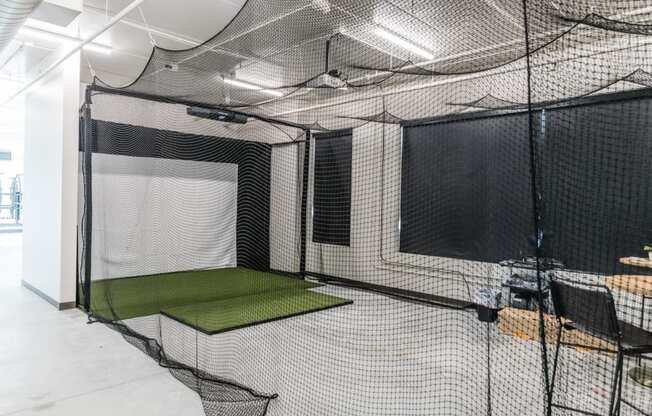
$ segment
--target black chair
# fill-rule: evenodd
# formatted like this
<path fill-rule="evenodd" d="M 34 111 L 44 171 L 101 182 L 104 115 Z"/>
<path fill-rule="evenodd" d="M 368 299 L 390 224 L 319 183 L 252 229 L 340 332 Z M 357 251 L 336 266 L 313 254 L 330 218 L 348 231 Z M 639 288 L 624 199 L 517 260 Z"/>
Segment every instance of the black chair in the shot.
<path fill-rule="evenodd" d="M 562 331 L 567 330 L 579 330 L 611 344 L 611 348 L 601 349 L 611 351 L 614 345 L 616 349 L 616 365 L 609 406 L 609 416 L 620 414 L 621 401 L 642 413 L 643 412 L 621 398 L 622 388 L 623 366 L 624 357 L 635 356 L 652 352 L 652 333 L 622 321 L 618 320 L 613 296 L 609 288 L 603 285 L 583 283 L 557 279 L 553 279 L 550 283 L 550 292 L 555 314 L 558 320 L 558 329 L 549 396 L 552 406 L 586 414 L 594 414 L 587 411 L 554 404 L 554 388 Z M 582 348 L 599 349 L 586 346 Z"/>

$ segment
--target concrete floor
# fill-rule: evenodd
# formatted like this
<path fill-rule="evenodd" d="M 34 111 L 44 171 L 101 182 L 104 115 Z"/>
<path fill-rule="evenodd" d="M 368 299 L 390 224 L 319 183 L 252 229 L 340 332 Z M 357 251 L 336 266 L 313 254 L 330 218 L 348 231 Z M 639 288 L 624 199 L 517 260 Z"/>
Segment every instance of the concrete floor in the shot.
<path fill-rule="evenodd" d="M 87 325 L 85 315 L 77 310 L 58 312 L 49 304 L 20 286 L 20 246 L 22 237 L 21 233 L 0 233 L 0 358 L 0 416 L 55 415 L 69 416 L 84 415 L 137 415 L 141 416 L 150 415 L 203 415 L 201 402 L 196 394 L 174 379 L 167 370 L 160 367 L 151 359 L 129 344 L 117 333 L 100 324 Z"/>
<path fill-rule="evenodd" d="M 491 411 L 493 416 L 540 416 L 545 414 L 543 380 L 540 344 L 503 334 L 493 326 L 479 322 L 474 312 L 464 312 L 415 304 L 352 289 L 327 286 L 315 290 L 354 300 L 350 305 L 210 336 L 199 333 L 187 326 L 161 316 L 136 318 L 124 322 L 136 331 L 158 340 L 163 346 L 169 358 L 267 394 L 276 393 L 279 397 L 270 403 L 267 416 L 350 416 L 441 415 L 472 416 L 488 414 L 487 387 L 487 336 L 491 341 Z M 572 406 L 606 415 L 614 361 L 614 354 L 601 354 L 564 348 L 560 357 L 555 403 Z M 652 410 L 652 392 L 626 378 L 623 383 L 623 397 L 648 412 Z M 631 408 L 623 407 L 622 416 L 641 416 Z M 556 410 L 555 415 L 572 414 Z M 628 360 L 626 367 L 633 365 L 634 360 Z"/>
<path fill-rule="evenodd" d="M 327 287 L 318 289 L 354 300 L 353 305 L 213 336 L 200 335 L 177 323 L 155 316 L 128 321 L 132 327 L 153 337 L 163 333 L 161 341 L 171 357 L 264 392 L 280 394 L 270 405 L 269 415 L 423 415 L 442 414 L 469 415 L 486 414 L 486 346 L 487 328 L 470 313 L 421 306 L 350 289 Z M 120 334 L 100 324 L 87 325 L 85 315 L 77 310 L 59 311 L 20 285 L 20 233 L 0 234 L 0 415 L 63 415 L 140 415 L 204 415 L 199 396 L 172 377 L 170 373 L 124 340 Z M 490 328 L 492 368 L 492 407 L 494 415 L 543 415 L 539 344 L 504 336 Z M 607 404 L 604 387 L 613 357 L 566 350 L 558 398 L 564 402 L 588 404 L 590 409 L 601 409 Z M 652 393 L 625 379 L 624 394 L 643 409 L 652 409 Z M 636 415 L 630 408 L 623 408 L 623 415 Z"/>
<path fill-rule="evenodd" d="M 2 270 L 0 277 L 0 289 L 10 287 L 20 286 L 21 275 L 22 271 L 22 232 L 5 232 L 9 227 L 0 227 L 0 270 Z"/>

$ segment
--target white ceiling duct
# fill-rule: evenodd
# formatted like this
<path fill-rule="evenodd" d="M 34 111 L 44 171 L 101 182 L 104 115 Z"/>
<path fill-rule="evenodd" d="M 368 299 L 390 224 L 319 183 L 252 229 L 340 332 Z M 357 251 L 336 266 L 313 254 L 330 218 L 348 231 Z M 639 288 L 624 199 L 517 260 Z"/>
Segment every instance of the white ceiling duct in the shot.
<path fill-rule="evenodd" d="M 0 54 L 14 37 L 16 33 L 34 9 L 40 5 L 43 0 L 0 0 Z"/>

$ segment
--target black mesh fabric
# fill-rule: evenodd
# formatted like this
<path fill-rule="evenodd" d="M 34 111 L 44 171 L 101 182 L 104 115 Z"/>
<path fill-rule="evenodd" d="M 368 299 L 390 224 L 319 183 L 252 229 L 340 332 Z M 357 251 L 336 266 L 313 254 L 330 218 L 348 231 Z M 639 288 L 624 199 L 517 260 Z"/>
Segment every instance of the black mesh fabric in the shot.
<path fill-rule="evenodd" d="M 326 0 L 249 0 L 229 25 L 199 46 L 181 51 L 155 47 L 139 78 L 123 87 L 98 78 L 89 86 L 80 144 L 80 301 L 93 319 L 109 324 L 200 395 L 207 415 L 567 415 L 575 410 L 608 415 L 618 346 L 584 330 L 568 331 L 561 340 L 553 390 L 552 365 L 558 325 L 549 292 L 551 277 L 610 288 L 618 320 L 647 331 L 651 329 L 652 263 L 643 247 L 652 243 L 652 90 L 652 5 L 647 1 L 523 0 L 450 1 Z M 624 360 L 621 415 L 652 414 L 652 391 L 626 374 L 649 371 L 649 357 L 629 357 Z M 206 119 L 188 114 L 190 107 L 221 111 Z M 343 302 L 300 309 L 312 298 Z M 580 292 L 565 299 L 570 307 L 583 307 Z M 590 304 L 602 313 L 606 305 Z"/>

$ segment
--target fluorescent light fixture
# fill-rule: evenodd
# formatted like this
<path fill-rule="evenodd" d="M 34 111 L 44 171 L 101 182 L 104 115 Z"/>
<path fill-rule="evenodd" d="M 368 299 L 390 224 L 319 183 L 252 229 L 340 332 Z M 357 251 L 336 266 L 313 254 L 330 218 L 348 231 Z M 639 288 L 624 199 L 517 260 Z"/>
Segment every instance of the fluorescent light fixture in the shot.
<path fill-rule="evenodd" d="M 52 41 L 62 43 L 74 44 L 75 45 L 79 44 L 82 40 L 76 37 L 61 33 L 54 32 L 42 29 L 25 26 L 20 28 L 19 33 L 21 35 L 44 40 L 47 41 Z M 112 54 L 112 48 L 108 46 L 93 42 L 85 45 L 83 49 L 104 54 Z"/>
<path fill-rule="evenodd" d="M 278 97 L 282 97 L 283 93 L 279 91 L 272 90 L 263 88 L 263 87 L 245 82 L 233 79 L 228 78 L 224 78 L 224 83 L 240 88 L 251 90 L 259 91 L 259 92 Z"/>
<path fill-rule="evenodd" d="M 400 36 L 395 34 L 384 28 L 378 26 L 374 29 L 374 33 L 378 36 L 402 48 L 407 50 L 428 60 L 432 60 L 434 56 L 431 52 L 405 39 Z"/>
<path fill-rule="evenodd" d="M 86 50 L 91 51 L 102 54 L 109 55 L 112 53 L 112 48 L 108 46 L 100 44 L 94 43 L 89 43 L 85 45 L 84 44 L 83 49 Z"/>
<path fill-rule="evenodd" d="M 353 40 L 361 43 L 382 53 L 401 59 L 405 58 L 401 56 L 394 51 L 390 50 L 392 48 L 387 48 L 385 44 L 380 45 L 376 37 L 368 36 L 361 36 L 361 34 L 352 32 L 346 28 L 342 27 L 339 31 L 341 34 L 346 36 Z M 372 38 L 373 43 L 368 40 L 367 37 Z M 365 31 L 365 35 L 368 35 L 369 32 Z"/>
<path fill-rule="evenodd" d="M 28 36 L 34 38 L 48 41 L 61 42 L 72 42 L 74 38 L 59 33 L 51 32 L 40 29 L 24 26 L 19 29 L 19 34 L 24 36 Z"/>
<path fill-rule="evenodd" d="M 55 24 L 45 21 L 29 17 L 24 21 L 23 27 L 27 27 L 46 31 L 51 32 L 66 34 L 69 30 L 64 26 Z"/>

